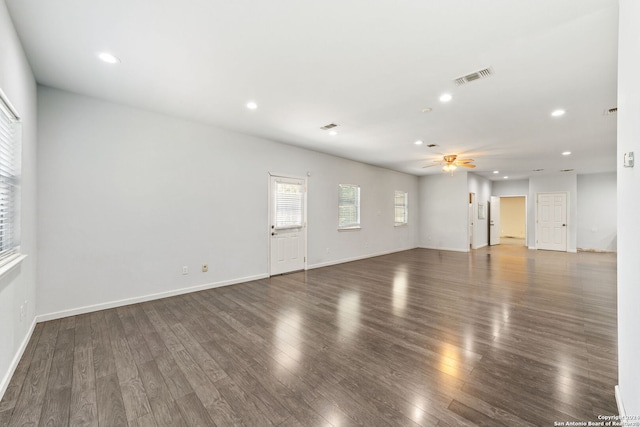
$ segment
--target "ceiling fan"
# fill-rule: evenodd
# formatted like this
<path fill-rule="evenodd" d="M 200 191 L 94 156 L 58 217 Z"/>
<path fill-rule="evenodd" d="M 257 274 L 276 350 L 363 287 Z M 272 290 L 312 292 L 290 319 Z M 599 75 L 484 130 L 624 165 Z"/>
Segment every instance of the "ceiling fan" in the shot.
<path fill-rule="evenodd" d="M 471 163 L 474 162 L 474 159 L 458 159 L 456 154 L 452 155 L 444 155 L 442 160 L 438 160 L 434 161 L 434 163 L 442 165 L 442 172 L 450 172 L 453 176 L 453 172 L 456 170 L 458 166 L 469 168 L 474 168 L 477 166 Z M 431 167 L 437 165 L 428 165 L 423 168 Z"/>

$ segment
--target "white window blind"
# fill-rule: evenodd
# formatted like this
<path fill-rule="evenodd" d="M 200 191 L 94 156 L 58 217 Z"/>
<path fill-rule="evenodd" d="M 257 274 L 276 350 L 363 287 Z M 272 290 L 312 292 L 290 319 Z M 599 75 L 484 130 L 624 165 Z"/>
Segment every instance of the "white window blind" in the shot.
<path fill-rule="evenodd" d="M 17 256 L 19 243 L 18 208 L 19 195 L 20 135 L 19 119 L 0 90 L 0 266 L 8 262 Z"/>
<path fill-rule="evenodd" d="M 276 229 L 299 228 L 303 227 L 304 215 L 303 209 L 304 205 L 304 187 L 303 182 L 280 181 L 276 181 L 275 192 L 274 196 L 275 200 L 274 206 L 275 210 L 274 216 Z"/>
<path fill-rule="evenodd" d="M 401 191 L 395 191 L 395 225 L 404 225 L 408 223 L 408 193 Z"/>
<path fill-rule="evenodd" d="M 356 185 L 344 184 L 339 184 L 339 221 L 338 228 L 356 228 L 360 227 L 360 187 Z"/>

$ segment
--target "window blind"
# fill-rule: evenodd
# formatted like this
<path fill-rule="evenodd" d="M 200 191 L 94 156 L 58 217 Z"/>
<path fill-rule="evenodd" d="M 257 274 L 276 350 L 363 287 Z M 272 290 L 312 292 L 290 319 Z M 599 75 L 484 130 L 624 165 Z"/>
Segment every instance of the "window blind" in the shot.
<path fill-rule="evenodd" d="M 344 184 L 339 184 L 339 219 L 338 228 L 355 228 L 360 227 L 360 187 L 356 185 Z"/>
<path fill-rule="evenodd" d="M 408 223 L 408 193 L 401 191 L 395 191 L 395 225 L 403 225 Z"/>
<path fill-rule="evenodd" d="M 274 205 L 275 209 L 275 229 L 298 228 L 303 227 L 304 214 L 303 210 L 304 202 L 304 187 L 302 183 L 296 183 L 280 181 L 276 181 L 275 196 L 275 201 Z"/>
<path fill-rule="evenodd" d="M 19 157 L 20 153 L 19 138 L 19 124 L 18 117 L 5 99 L 4 95 L 0 90 L 0 266 L 15 257 L 19 243 L 19 234 L 17 208 L 19 189 Z"/>

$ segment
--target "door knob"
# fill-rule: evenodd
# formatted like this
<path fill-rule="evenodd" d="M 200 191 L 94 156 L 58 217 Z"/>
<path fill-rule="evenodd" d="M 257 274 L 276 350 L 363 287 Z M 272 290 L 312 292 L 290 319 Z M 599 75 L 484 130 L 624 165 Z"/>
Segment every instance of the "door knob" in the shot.
<path fill-rule="evenodd" d="M 272 232 L 271 235 L 274 236 L 278 234 L 276 232 Z"/>
<path fill-rule="evenodd" d="M 562 224 L 563 227 L 566 227 L 566 224 Z"/>

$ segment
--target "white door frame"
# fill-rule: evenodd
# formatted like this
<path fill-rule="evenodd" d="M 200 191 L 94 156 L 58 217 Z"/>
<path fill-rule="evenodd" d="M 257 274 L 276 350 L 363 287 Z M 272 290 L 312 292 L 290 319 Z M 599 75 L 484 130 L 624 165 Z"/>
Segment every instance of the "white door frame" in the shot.
<path fill-rule="evenodd" d="M 274 223 L 273 218 L 272 193 L 271 182 L 273 177 L 303 180 L 305 188 L 303 203 L 304 203 L 303 216 L 304 227 L 302 232 L 304 236 L 304 270 L 306 271 L 308 267 L 307 253 L 308 245 L 307 239 L 308 239 L 307 215 L 308 195 L 308 182 L 307 177 L 302 177 L 300 176 L 269 172 L 267 182 L 268 212 L 267 234 L 268 238 L 267 257 L 268 255 L 268 272 L 271 277 L 271 256 L 272 232 L 271 225 Z"/>

